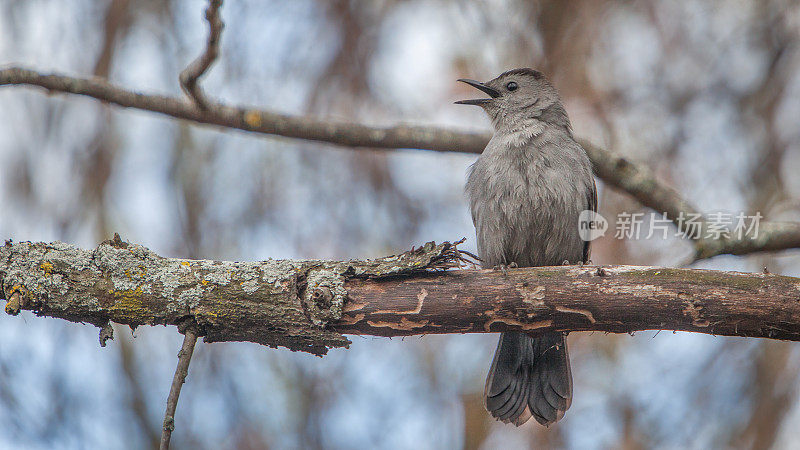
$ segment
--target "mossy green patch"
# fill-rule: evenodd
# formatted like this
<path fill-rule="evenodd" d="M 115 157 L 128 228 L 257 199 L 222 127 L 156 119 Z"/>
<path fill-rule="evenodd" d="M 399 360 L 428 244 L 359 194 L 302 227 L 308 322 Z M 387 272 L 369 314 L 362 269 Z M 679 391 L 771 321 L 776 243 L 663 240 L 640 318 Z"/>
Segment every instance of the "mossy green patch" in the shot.
<path fill-rule="evenodd" d="M 642 283 L 651 283 L 659 277 L 667 277 L 690 284 L 696 285 L 728 287 L 749 291 L 755 291 L 759 289 L 763 286 L 764 280 L 760 278 L 708 270 L 709 271 L 687 270 L 668 268 L 658 268 L 620 273 L 619 276 Z"/>
<path fill-rule="evenodd" d="M 550 269 L 536 268 L 532 275 L 538 278 L 553 278 L 562 277 L 565 275 L 565 271 L 562 269 Z"/>

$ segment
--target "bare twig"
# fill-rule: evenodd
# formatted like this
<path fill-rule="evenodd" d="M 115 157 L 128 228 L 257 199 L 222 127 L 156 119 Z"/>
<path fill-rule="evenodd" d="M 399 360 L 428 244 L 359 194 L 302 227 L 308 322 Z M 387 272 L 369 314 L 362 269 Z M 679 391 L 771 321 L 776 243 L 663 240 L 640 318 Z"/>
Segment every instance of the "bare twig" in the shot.
<path fill-rule="evenodd" d="M 26 85 L 39 86 L 53 92 L 61 92 L 87 96 L 116 105 L 154 112 L 199 123 L 265 134 L 316 141 L 356 148 L 376 148 L 380 149 L 413 148 L 449 152 L 481 153 L 490 137 L 487 133 L 460 132 L 436 127 L 400 126 L 382 128 L 353 123 L 323 121 L 311 118 L 209 102 L 203 110 L 194 103 L 171 97 L 131 92 L 100 79 L 78 78 L 54 74 L 43 74 L 22 68 L 12 67 L 0 71 L 0 85 Z M 658 212 L 665 212 L 680 230 L 685 225 L 677 219 L 695 215 L 698 211 L 673 189 L 660 183 L 650 170 L 615 153 L 600 148 L 584 140 L 578 139 L 589 155 L 598 176 L 610 185 L 625 191 L 646 206 Z M 773 251 L 800 247 L 800 223 L 761 223 L 762 232 L 758 239 L 697 240 L 695 259 L 702 259 L 724 254 L 742 255 L 762 251 Z"/>
<path fill-rule="evenodd" d="M 178 354 L 178 362 L 168 396 L 160 443 L 160 450 L 166 450 L 169 448 L 172 431 L 174 430 L 174 419 L 180 392 L 185 381 L 195 345 L 198 337 L 196 326 L 193 324 L 187 326 L 184 332 L 185 336 L 183 342 L 182 347 Z"/>
<path fill-rule="evenodd" d="M 206 45 L 205 51 L 180 73 L 179 79 L 182 88 L 187 95 L 194 100 L 198 107 L 203 110 L 207 109 L 208 102 L 202 89 L 198 83 L 198 81 L 215 61 L 219 54 L 219 47 L 221 35 L 224 25 L 220 17 L 219 10 L 222 4 L 222 0 L 209 0 L 209 4 L 205 12 L 205 17 L 209 25 L 209 34 Z"/>

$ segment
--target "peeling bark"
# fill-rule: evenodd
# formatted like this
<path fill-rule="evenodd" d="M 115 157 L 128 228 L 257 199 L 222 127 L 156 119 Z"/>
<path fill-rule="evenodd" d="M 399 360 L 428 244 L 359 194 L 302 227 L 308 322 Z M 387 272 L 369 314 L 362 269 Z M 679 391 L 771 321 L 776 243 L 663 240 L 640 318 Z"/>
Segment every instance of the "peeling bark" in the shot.
<path fill-rule="evenodd" d="M 439 333 L 494 332 L 514 330 L 536 333 L 554 330 L 624 332 L 652 329 L 681 330 L 723 335 L 800 340 L 800 279 L 778 275 L 630 266 L 569 266 L 511 269 L 506 273 L 490 270 L 447 270 L 458 266 L 463 257 L 454 243 L 428 244 L 419 249 L 384 258 L 362 261 L 273 260 L 254 262 L 231 262 L 164 258 L 137 244 L 125 243 L 117 236 L 89 252 L 63 243 L 8 243 L 0 249 L 0 295 L 9 300 L 5 309 L 11 315 L 24 308 L 41 315 L 91 323 L 101 328 L 100 343 L 110 338 L 108 321 L 131 325 L 180 325 L 193 318 L 206 342 L 247 341 L 323 355 L 328 348 L 345 347 L 350 343 L 342 334 L 392 336 Z"/>
<path fill-rule="evenodd" d="M 389 336 L 436 333 L 497 332 L 511 330 L 531 332 L 562 331 L 580 331 L 631 332 L 642 330 L 678 330 L 720 335 L 760 337 L 800 341 L 800 279 L 778 275 L 634 266 L 560 266 L 550 267 L 509 269 L 506 274 L 492 270 L 470 271 L 450 271 L 440 274 L 423 274 L 410 278 L 379 280 L 349 280 L 344 284 L 350 300 L 345 305 L 342 317 L 332 328 L 343 333 Z"/>

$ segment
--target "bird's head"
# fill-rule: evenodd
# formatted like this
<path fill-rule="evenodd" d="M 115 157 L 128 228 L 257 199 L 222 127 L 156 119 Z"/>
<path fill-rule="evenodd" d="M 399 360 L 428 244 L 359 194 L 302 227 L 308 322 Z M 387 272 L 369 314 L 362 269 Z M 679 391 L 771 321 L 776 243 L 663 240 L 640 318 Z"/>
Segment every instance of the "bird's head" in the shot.
<path fill-rule="evenodd" d="M 556 90 L 541 72 L 527 68 L 521 68 L 508 71 L 485 83 L 463 78 L 458 80 L 474 87 L 486 93 L 490 98 L 463 100 L 454 103 L 480 106 L 487 112 L 496 130 L 520 127 L 528 120 L 535 119 L 553 125 L 564 127 L 569 130 L 570 126 L 568 117 Z"/>

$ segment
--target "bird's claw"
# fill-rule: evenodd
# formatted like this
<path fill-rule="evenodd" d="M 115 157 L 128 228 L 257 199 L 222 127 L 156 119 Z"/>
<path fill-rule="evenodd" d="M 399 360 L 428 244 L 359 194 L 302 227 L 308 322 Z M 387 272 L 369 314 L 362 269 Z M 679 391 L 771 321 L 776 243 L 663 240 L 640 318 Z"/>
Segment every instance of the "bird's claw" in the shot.
<path fill-rule="evenodd" d="M 500 270 L 503 274 L 504 277 L 508 277 L 508 269 L 511 268 L 516 268 L 518 267 L 517 263 L 513 262 L 512 262 L 508 264 L 500 264 L 493 267 L 493 270 Z"/>

